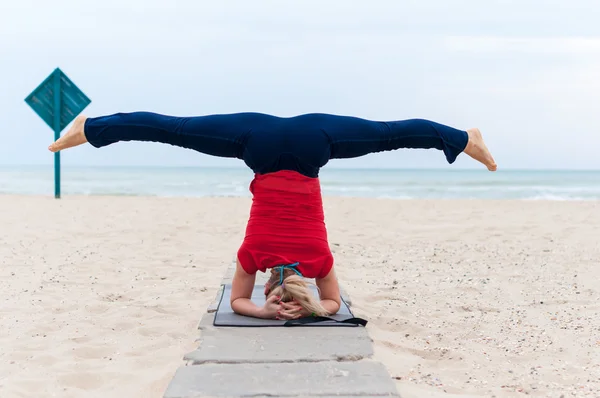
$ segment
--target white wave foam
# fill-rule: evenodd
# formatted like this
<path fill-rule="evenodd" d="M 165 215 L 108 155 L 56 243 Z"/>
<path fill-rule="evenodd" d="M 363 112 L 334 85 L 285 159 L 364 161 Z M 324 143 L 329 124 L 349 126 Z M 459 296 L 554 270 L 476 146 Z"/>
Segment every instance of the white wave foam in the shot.
<path fill-rule="evenodd" d="M 596 200 L 592 198 L 575 197 L 563 195 L 560 195 L 545 193 L 543 194 L 539 194 L 534 196 L 523 198 L 523 200 L 534 201 L 540 201 L 544 200 L 551 201 L 575 201 L 592 200 Z"/>

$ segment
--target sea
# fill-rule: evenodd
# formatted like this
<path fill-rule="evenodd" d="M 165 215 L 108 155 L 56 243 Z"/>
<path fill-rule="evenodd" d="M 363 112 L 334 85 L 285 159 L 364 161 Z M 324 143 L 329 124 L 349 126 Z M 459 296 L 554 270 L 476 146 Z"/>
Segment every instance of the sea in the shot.
<path fill-rule="evenodd" d="M 600 200 L 600 171 L 520 170 L 502 170 L 492 173 L 486 170 L 430 169 L 359 169 L 323 168 L 320 173 L 323 196 L 386 198 L 402 200 L 411 199 L 501 199 L 566 201 L 571 200 Z M 61 195 L 106 195 L 129 196 L 184 197 L 250 197 L 249 185 L 254 175 L 248 168 L 188 167 L 100 167 L 62 166 L 61 171 Z M 54 196 L 54 168 L 50 166 L 0 166 L 0 194 L 39 195 Z"/>

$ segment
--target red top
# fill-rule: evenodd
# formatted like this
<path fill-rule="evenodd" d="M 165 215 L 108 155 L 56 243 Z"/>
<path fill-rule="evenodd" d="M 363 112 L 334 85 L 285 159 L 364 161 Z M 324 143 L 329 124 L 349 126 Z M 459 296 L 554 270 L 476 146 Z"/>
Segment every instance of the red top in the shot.
<path fill-rule="evenodd" d="M 238 258 L 246 273 L 253 274 L 259 270 L 265 272 L 267 268 L 300 262 L 296 268 L 305 278 L 323 278 L 329 273 L 333 265 L 333 257 L 328 244 L 319 178 L 311 178 L 294 171 L 285 170 L 266 174 L 256 174 L 250 185 L 250 190 L 254 196 L 244 240 L 238 251 Z"/>

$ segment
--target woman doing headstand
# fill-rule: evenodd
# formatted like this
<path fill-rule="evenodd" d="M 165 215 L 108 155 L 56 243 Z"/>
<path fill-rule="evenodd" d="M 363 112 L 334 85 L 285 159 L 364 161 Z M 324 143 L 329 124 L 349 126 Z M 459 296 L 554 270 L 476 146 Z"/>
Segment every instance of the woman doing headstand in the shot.
<path fill-rule="evenodd" d="M 377 152 L 408 148 L 437 149 L 442 151 L 450 165 L 462 151 L 482 163 L 491 171 L 497 170 L 495 162 L 485 145 L 478 129 L 460 130 L 427 120 L 420 119 L 380 122 L 353 117 L 324 114 L 308 114 L 286 118 L 257 113 L 244 113 L 190 117 L 175 117 L 146 112 L 133 112 L 90 118 L 83 116 L 77 118 L 68 132 L 48 148 L 54 152 L 88 142 L 97 149 L 120 141 L 153 141 L 191 149 L 214 156 L 242 159 L 256 174 L 250 185 L 253 201 L 244 239 L 237 253 L 237 266 L 232 283 L 231 306 L 237 313 L 249 316 L 267 318 L 294 319 L 311 315 L 334 315 L 340 308 L 340 291 L 333 267 L 333 257 L 328 244 L 318 172 L 331 159 L 354 158 Z M 266 305 L 258 306 L 250 300 L 257 272 L 272 272 L 265 287 Z M 319 291 L 319 300 L 312 295 L 304 278 L 314 278 Z"/>

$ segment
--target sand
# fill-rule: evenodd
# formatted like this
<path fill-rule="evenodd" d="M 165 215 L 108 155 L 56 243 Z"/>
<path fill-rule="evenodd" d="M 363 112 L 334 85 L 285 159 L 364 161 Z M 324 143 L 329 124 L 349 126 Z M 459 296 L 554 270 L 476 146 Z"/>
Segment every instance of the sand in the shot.
<path fill-rule="evenodd" d="M 521 397 L 600 396 L 600 202 L 482 201 L 407 201 L 343 198 L 325 198 L 326 219 L 340 281 L 352 297 L 356 315 L 368 318 L 377 358 L 385 364 L 403 397 Z M 250 204 L 249 198 L 66 197 L 58 201 L 48 197 L 0 196 L 0 397 L 161 397 L 184 354 L 196 347 L 197 322 L 216 293 L 217 286 L 241 242 Z"/>

